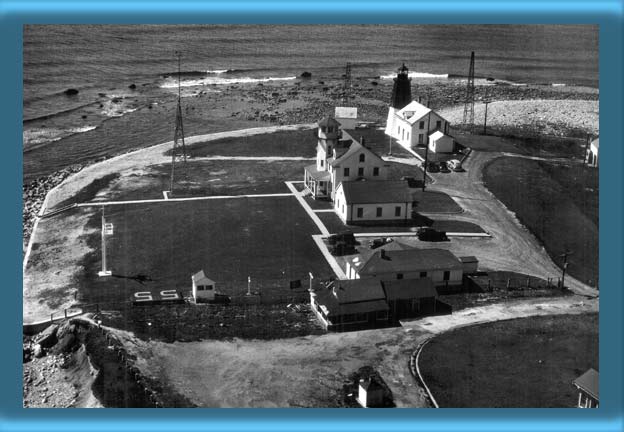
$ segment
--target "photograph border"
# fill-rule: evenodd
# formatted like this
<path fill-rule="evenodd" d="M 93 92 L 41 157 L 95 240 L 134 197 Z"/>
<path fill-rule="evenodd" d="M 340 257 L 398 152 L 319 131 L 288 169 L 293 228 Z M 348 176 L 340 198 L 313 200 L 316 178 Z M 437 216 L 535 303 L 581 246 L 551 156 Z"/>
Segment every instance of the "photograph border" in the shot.
<path fill-rule="evenodd" d="M 1 173 L 4 192 L 2 273 L 5 278 L 0 318 L 5 339 L 5 354 L 0 361 L 0 431 L 60 430 L 67 431 L 130 430 L 134 431 L 195 430 L 339 431 L 406 430 L 433 431 L 623 431 L 622 363 L 623 254 L 622 167 L 624 163 L 622 148 L 611 144 L 622 143 L 622 82 L 623 0 L 511 1 L 464 1 L 440 0 L 436 3 L 384 1 L 231 2 L 120 1 L 64 2 L 8 1 L 0 0 L 0 40 L 4 65 L 0 72 L 3 90 L 0 105 L 0 123 L 3 133 L 4 154 Z M 602 148 L 600 175 L 600 281 L 605 290 L 600 302 L 600 345 L 601 399 L 599 409 L 452 409 L 438 410 L 256 409 L 118 409 L 96 410 L 26 409 L 22 408 L 22 364 L 19 357 L 22 315 L 21 270 L 22 197 L 19 191 L 22 180 L 22 73 L 23 25 L 28 24 L 241 24 L 246 23 L 335 24 L 599 24 L 600 118 L 602 140 L 609 143 Z"/>

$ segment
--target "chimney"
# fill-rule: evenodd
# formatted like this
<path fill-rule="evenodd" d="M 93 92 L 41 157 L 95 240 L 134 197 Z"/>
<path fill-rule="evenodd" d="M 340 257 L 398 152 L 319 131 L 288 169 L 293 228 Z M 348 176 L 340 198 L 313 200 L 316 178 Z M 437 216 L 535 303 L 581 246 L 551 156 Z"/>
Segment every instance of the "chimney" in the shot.
<path fill-rule="evenodd" d="M 389 258 L 386 254 L 386 251 L 384 249 L 380 249 L 380 258 L 385 260 L 389 260 Z"/>
<path fill-rule="evenodd" d="M 365 142 L 365 140 L 363 136 L 360 136 L 360 144 L 365 147 L 366 147 Z"/>

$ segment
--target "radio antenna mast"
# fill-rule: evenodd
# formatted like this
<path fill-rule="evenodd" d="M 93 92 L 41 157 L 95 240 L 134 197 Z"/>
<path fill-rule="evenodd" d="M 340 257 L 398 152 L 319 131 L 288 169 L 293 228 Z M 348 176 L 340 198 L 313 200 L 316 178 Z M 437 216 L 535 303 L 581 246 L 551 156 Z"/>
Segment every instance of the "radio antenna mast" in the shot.
<path fill-rule="evenodd" d="M 470 133 L 473 133 L 474 125 L 474 94 L 475 90 L 474 85 L 474 61 L 475 55 L 474 50 L 471 54 L 471 57 L 469 69 L 469 74 L 467 84 L 465 103 L 463 117 L 463 124 L 469 126 Z"/>
<path fill-rule="evenodd" d="M 174 134 L 174 139 L 172 151 L 171 173 L 170 186 L 170 195 L 174 195 L 175 173 L 175 169 L 176 161 L 182 161 L 183 176 L 186 176 L 186 158 L 187 160 L 186 149 L 184 139 L 184 134 L 181 103 L 181 87 L 180 80 L 181 72 L 180 70 L 181 56 L 180 52 L 175 52 L 178 60 L 178 98 L 177 105 L 176 122 Z M 178 154 L 179 147 L 181 147 L 181 154 Z"/>

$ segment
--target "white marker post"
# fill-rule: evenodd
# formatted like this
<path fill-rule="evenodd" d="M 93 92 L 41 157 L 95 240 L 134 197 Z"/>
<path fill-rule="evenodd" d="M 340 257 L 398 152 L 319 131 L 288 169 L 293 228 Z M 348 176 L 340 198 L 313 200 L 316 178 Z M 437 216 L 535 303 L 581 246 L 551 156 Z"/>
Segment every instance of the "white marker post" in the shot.
<path fill-rule="evenodd" d="M 252 277 L 248 276 L 248 287 L 247 294 L 245 295 L 250 296 L 251 296 L 251 289 L 250 291 L 251 283 L 251 278 Z"/>
<path fill-rule="evenodd" d="M 98 276 L 102 277 L 105 276 L 111 276 L 112 272 L 109 270 L 107 270 L 106 251 L 106 235 L 113 235 L 113 223 L 106 223 L 104 213 L 104 208 L 102 211 L 102 270 L 98 272 Z"/>
<path fill-rule="evenodd" d="M 314 278 L 313 274 L 310 271 L 309 273 L 309 290 L 311 293 L 312 289 L 312 281 Z"/>

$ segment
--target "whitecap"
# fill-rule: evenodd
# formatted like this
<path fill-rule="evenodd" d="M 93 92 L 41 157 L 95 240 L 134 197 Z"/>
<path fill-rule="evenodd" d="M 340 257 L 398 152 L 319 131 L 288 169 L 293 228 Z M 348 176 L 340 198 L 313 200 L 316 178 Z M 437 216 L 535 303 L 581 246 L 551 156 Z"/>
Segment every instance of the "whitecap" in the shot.
<path fill-rule="evenodd" d="M 231 78 L 209 77 L 193 80 L 185 80 L 180 82 L 181 87 L 203 86 L 210 85 L 218 85 L 241 84 L 255 83 L 275 81 L 281 81 L 296 80 L 295 75 L 290 77 L 275 77 L 259 78 L 243 77 Z M 170 80 L 172 81 L 167 81 L 161 84 L 160 88 L 177 88 L 178 84 L 177 81 Z"/>

